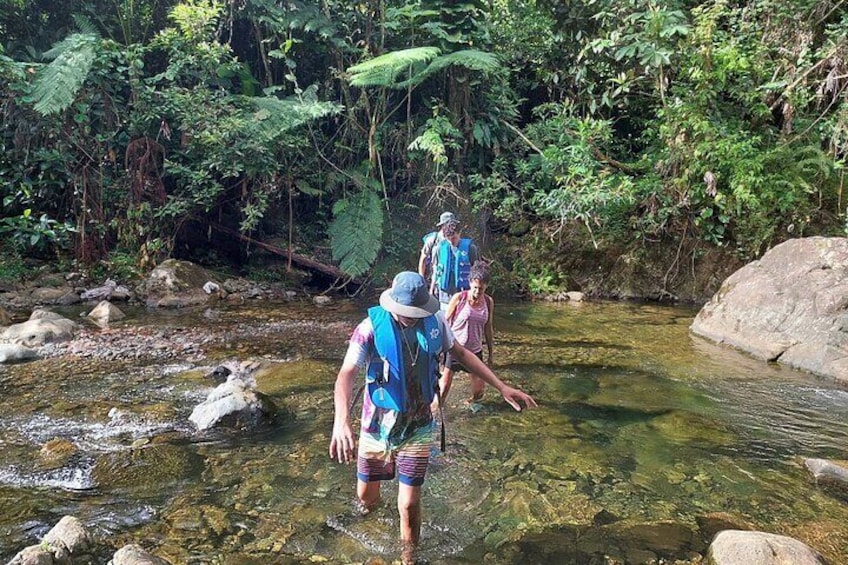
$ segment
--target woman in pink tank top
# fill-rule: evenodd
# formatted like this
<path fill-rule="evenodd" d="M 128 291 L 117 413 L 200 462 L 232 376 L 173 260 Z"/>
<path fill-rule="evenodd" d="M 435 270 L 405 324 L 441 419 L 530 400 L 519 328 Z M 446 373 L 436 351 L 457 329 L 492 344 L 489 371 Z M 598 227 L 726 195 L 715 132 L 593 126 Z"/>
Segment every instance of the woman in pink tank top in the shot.
<path fill-rule="evenodd" d="M 470 289 L 453 295 L 448 305 L 446 316 L 457 341 L 483 361 L 482 351 L 484 342 L 487 348 L 487 365 L 491 366 L 493 353 L 493 327 L 492 323 L 494 306 L 492 297 L 486 294 L 489 277 L 487 263 L 477 260 L 471 267 L 469 275 Z M 444 403 L 449 393 L 454 373 L 460 370 L 468 372 L 461 364 L 448 355 L 439 383 L 442 403 Z M 473 402 L 481 399 L 485 389 L 485 382 L 473 375 L 469 375 L 471 380 L 471 397 L 467 402 Z"/>

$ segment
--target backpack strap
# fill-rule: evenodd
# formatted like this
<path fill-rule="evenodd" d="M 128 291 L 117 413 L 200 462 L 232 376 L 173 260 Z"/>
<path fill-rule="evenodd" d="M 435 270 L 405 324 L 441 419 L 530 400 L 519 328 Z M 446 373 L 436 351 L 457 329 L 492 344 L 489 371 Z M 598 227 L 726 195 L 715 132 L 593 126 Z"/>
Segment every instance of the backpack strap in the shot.
<path fill-rule="evenodd" d="M 459 311 L 464 305 L 467 301 L 467 289 L 460 292 L 460 296 L 456 304 L 447 321 L 452 324 L 457 316 Z"/>

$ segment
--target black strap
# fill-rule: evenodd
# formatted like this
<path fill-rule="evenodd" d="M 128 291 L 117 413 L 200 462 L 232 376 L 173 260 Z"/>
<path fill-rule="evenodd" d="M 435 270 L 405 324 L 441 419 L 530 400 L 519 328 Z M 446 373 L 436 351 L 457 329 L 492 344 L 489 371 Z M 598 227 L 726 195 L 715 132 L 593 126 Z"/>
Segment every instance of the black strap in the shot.
<path fill-rule="evenodd" d="M 441 395 L 439 387 L 437 381 L 435 393 L 438 401 L 439 410 L 440 428 L 440 448 L 442 453 L 445 453 L 446 449 L 446 434 L 444 414 Z"/>
<path fill-rule="evenodd" d="M 365 388 L 366 384 L 364 382 L 357 390 L 351 402 L 349 409 L 349 416 L 352 420 L 354 417 L 354 409 L 357 403 Z"/>

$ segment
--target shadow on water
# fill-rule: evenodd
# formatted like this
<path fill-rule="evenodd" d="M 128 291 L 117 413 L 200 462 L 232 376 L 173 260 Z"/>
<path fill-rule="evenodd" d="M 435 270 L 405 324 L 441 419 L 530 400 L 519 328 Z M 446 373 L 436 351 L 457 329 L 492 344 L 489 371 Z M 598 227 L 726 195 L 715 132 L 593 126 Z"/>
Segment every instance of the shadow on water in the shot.
<path fill-rule="evenodd" d="M 753 527 L 802 539 L 835 563 L 848 561 L 848 510 L 842 500 L 814 485 L 799 459 L 804 456 L 848 459 L 848 391 L 839 385 L 763 363 L 690 337 L 692 309 L 640 304 L 533 305 L 498 303 L 494 370 L 505 380 L 533 393 L 540 408 L 517 414 L 489 388 L 482 402 L 465 404 L 470 391 L 467 375 L 458 374 L 445 411 L 448 450 L 433 454 L 423 492 L 422 558 L 433 564 L 608 563 L 606 555 L 623 563 L 698 562 L 714 532 L 727 527 Z M 329 462 L 327 445 L 333 422 L 333 385 L 349 332 L 364 313 L 356 308 L 300 309 L 287 304 L 165 314 L 139 311 L 128 325 L 204 328 L 211 322 L 225 336 L 202 361 L 138 362 L 57 359 L 1 368 L 0 379 L 0 559 L 9 559 L 22 547 L 35 543 L 64 514 L 73 514 L 87 524 L 107 544 L 139 543 L 175 563 L 345 563 L 398 558 L 397 483 L 384 484 L 382 507 L 361 517 L 354 506 L 355 466 Z M 211 389 L 202 372 L 225 360 L 261 360 L 265 366 L 254 375 L 257 387 L 280 407 L 280 417 L 270 426 L 247 432 L 196 432 L 186 418 Z"/>

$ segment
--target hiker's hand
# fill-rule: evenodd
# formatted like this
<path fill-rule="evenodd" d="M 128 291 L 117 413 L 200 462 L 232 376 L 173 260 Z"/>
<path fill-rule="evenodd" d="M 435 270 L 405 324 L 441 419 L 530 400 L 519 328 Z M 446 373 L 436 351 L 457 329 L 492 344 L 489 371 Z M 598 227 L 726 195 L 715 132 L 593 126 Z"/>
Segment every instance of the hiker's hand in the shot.
<path fill-rule="evenodd" d="M 356 445 L 353 430 L 350 423 L 347 423 L 334 425 L 332 436 L 329 448 L 329 455 L 331 459 L 335 459 L 340 462 L 349 463 L 355 459 L 355 453 Z"/>
<path fill-rule="evenodd" d="M 520 390 L 507 386 L 502 391 L 503 398 L 517 411 L 521 411 L 522 409 L 519 402 L 520 400 L 527 409 L 537 407 L 537 404 L 533 398 L 529 395 Z"/>

